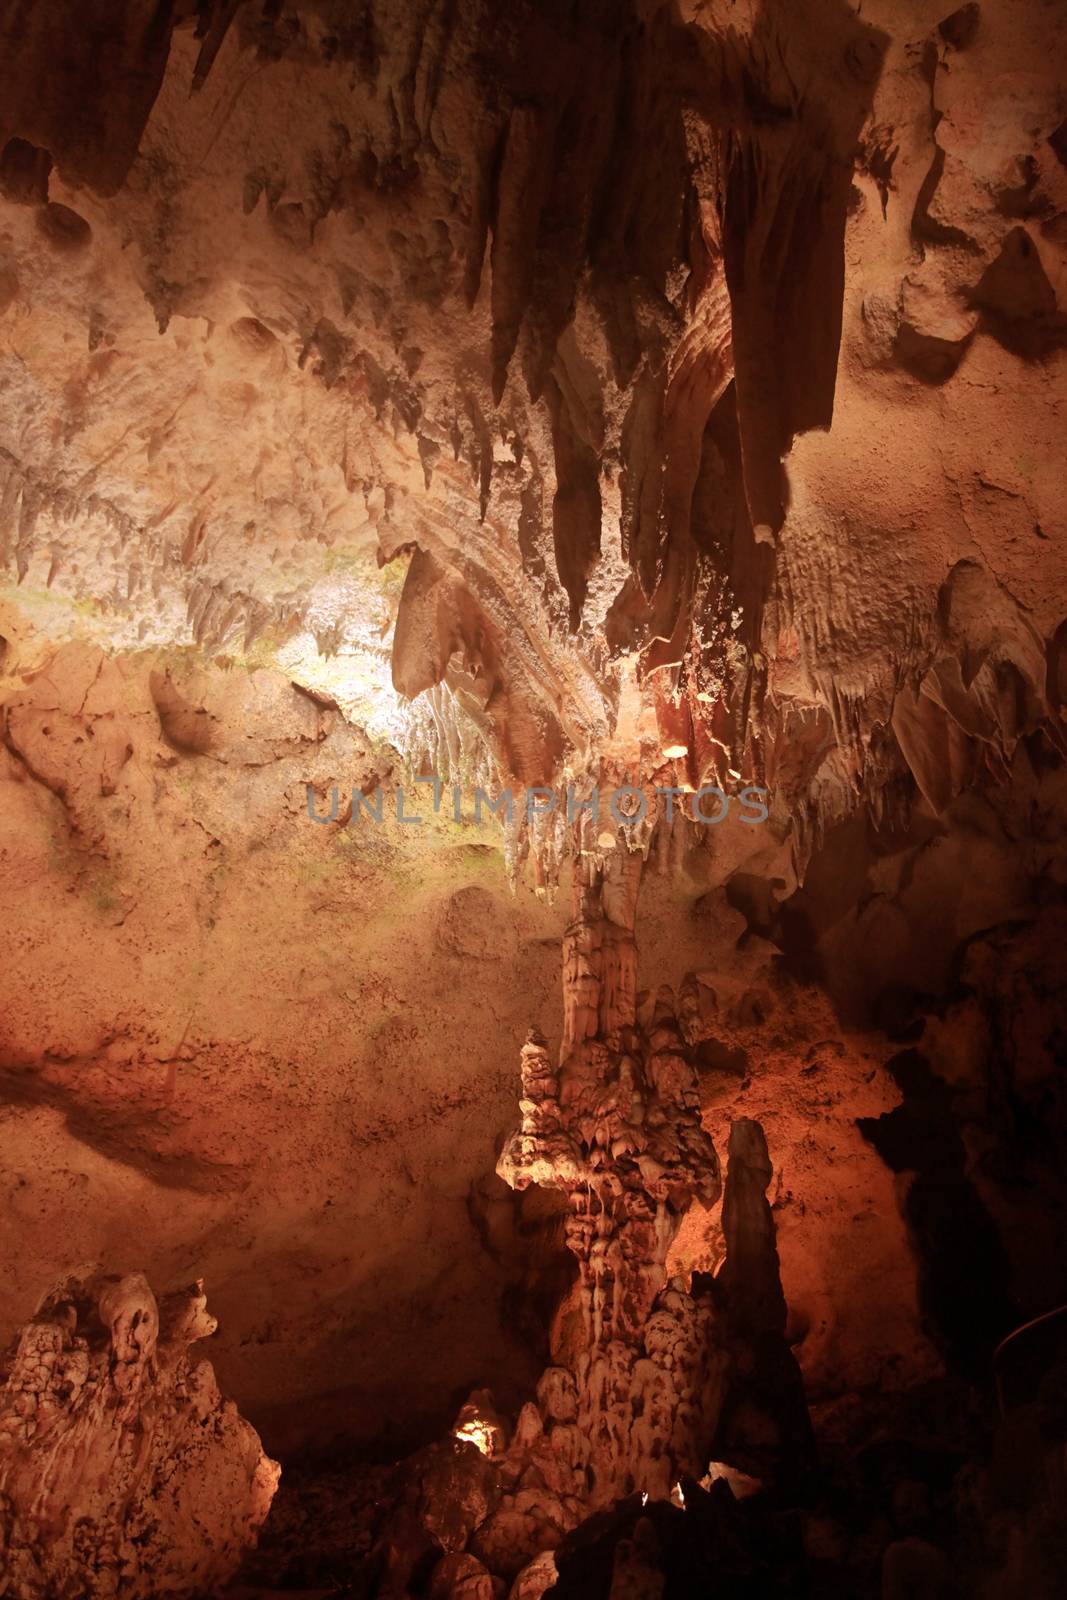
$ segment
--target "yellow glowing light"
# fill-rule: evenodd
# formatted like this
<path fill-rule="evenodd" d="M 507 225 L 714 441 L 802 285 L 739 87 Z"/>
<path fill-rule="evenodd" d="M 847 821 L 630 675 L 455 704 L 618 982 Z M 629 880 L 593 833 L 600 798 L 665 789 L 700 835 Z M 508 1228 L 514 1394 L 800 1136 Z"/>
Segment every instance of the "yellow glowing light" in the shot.
<path fill-rule="evenodd" d="M 474 1444 L 483 1455 L 488 1457 L 492 1450 L 492 1430 L 487 1424 L 475 1418 L 465 1422 L 455 1430 L 454 1436 L 457 1440 Z"/>
<path fill-rule="evenodd" d="M 671 1501 L 676 1507 L 685 1510 L 685 1497 L 680 1482 L 674 1485 L 671 1496 Z"/>
<path fill-rule="evenodd" d="M 663 750 L 663 755 L 665 759 L 677 759 L 683 757 L 688 754 L 688 747 L 686 744 L 678 743 L 665 746 Z"/>

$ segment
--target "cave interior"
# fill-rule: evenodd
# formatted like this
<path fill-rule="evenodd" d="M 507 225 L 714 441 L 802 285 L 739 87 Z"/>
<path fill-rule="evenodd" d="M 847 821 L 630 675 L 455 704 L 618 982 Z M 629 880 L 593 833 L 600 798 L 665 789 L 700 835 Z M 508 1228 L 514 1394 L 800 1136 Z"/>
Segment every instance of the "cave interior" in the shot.
<path fill-rule="evenodd" d="M 697 0 L 0 0 L 0 1595 L 5 1600 L 764 1600 L 1056 1600 L 1067 1591 L 1067 21 L 1061 0 Z"/>

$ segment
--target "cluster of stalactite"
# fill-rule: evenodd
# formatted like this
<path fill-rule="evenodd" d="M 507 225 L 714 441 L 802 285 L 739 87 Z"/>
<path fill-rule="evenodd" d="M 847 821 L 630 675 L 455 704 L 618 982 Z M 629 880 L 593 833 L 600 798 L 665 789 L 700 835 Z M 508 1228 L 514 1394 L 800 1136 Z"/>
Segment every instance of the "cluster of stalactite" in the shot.
<path fill-rule="evenodd" d="M 831 425 L 839 374 L 847 216 L 872 182 L 885 208 L 903 203 L 913 112 L 882 72 L 894 41 L 838 0 L 492 7 L 475 0 L 364 0 L 355 8 L 216 0 L 159 7 L 146 0 L 0 7 L 11 89 L 0 112 L 0 201 L 13 225 L 0 260 L 0 317 L 46 316 L 40 250 L 84 325 L 61 342 L 91 353 L 93 404 L 80 369 L 44 372 L 32 352 L 59 344 L 24 332 L 3 352 L 14 386 L 32 371 L 43 426 L 0 440 L 0 564 L 17 584 L 86 599 L 158 642 L 163 632 L 214 651 L 250 651 L 306 631 L 322 654 L 351 653 L 363 608 L 337 581 L 354 517 L 383 565 L 408 557 L 389 652 L 395 693 L 427 701 L 408 731 L 433 757 L 538 784 L 593 766 L 613 728 L 622 657 L 634 660 L 661 737 L 694 789 L 737 772 L 770 785 L 803 864 L 820 831 L 865 802 L 882 825 L 902 821 L 917 793 L 939 810 L 974 776 L 999 772 L 1035 730 L 1063 747 L 1062 629 L 1035 628 L 1025 596 L 964 542 L 946 584 L 906 588 L 861 657 L 846 663 L 833 590 L 866 592 L 854 552 L 792 512 L 783 461 L 799 434 Z M 929 176 L 915 195 L 909 275 L 889 291 L 868 261 L 864 358 L 932 386 L 948 382 L 976 338 L 988 334 L 1030 363 L 1052 358 L 1067 337 L 1055 286 L 1064 212 L 1062 107 L 1041 93 L 1017 138 L 1019 191 L 962 182 L 937 141 L 944 93 L 967 73 L 980 13 L 964 6 L 907 48 L 928 108 Z M 212 450 L 232 434 L 215 412 L 209 371 L 231 362 L 265 430 L 291 441 L 300 490 L 271 495 L 221 456 L 204 483 L 183 478 L 201 450 L 173 429 L 177 383 L 183 412 L 211 417 Z M 218 323 L 226 354 L 167 346 L 156 417 L 130 417 L 130 440 L 154 423 L 150 482 L 135 454 L 89 447 L 88 419 L 131 403 L 131 333 L 148 303 L 163 335 L 172 319 Z M 261 77 L 320 106 L 278 158 L 253 86 Z M 84 262 L 104 273 L 105 250 L 144 260 L 141 277 L 107 307 L 79 300 Z M 210 137 L 227 203 L 206 207 L 195 160 L 210 96 L 242 105 Z M 224 284 L 205 233 L 229 226 Z M 160 216 L 133 203 L 166 170 Z M 340 222 L 362 231 L 357 273 Z M 233 284 L 258 312 L 232 318 Z M 334 449 L 301 449 L 308 428 Z"/>

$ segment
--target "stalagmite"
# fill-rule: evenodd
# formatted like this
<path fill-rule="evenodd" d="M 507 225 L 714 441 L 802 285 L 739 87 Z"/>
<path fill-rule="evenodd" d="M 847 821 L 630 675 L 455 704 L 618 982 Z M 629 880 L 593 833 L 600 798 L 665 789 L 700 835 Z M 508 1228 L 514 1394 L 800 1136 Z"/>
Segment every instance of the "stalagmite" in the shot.
<path fill-rule="evenodd" d="M 264 1454 L 255 1432 L 220 1393 L 209 1361 L 191 1358 L 190 1346 L 216 1331 L 200 1284 L 157 1300 L 143 1274 L 118 1279 L 99 1275 L 68 1279 L 47 1297 L 0 1368 L 0 1531 L 4 1592 L 25 1600 L 77 1594 L 91 1600 L 157 1600 L 161 1594 L 197 1596 L 231 1578 L 269 1511 L 280 1468 Z"/>
<path fill-rule="evenodd" d="M 679 1504 L 680 1482 L 705 1478 L 713 1454 L 751 1468 L 743 1423 L 756 1403 L 764 1408 L 762 1438 L 776 1441 L 758 1460 L 763 1474 L 798 1470 L 810 1433 L 802 1387 L 784 1342 L 785 1312 L 773 1223 L 764 1193 L 771 1171 L 762 1129 L 753 1121 L 734 1122 L 723 1221 L 728 1257 L 718 1278 L 668 1279 L 667 1256 L 678 1229 L 693 1203 L 711 1208 L 722 1194 L 718 1158 L 702 1124 L 697 1078 L 669 988 L 657 993 L 644 1031 L 637 1024 L 635 926 L 644 850 L 628 828 L 619 825 L 608 848 L 604 828 L 584 812 L 573 825 L 572 915 L 563 939 L 563 1030 L 558 1066 L 541 1034 L 533 1029 L 521 1050 L 520 1124 L 501 1153 L 497 1169 L 511 1187 L 557 1189 L 567 1198 L 566 1243 L 577 1260 L 581 1333 L 564 1361 L 547 1368 L 517 1418 L 510 1440 L 488 1392 L 474 1393 L 459 1415 L 452 1438 L 485 1459 L 467 1456 L 467 1469 L 494 1486 L 466 1534 L 470 1549 L 490 1572 L 514 1581 L 516 1595 L 539 1594 L 547 1554 L 584 1520 L 633 1496 Z M 651 1594 L 662 1581 L 653 1540 L 637 1534 L 616 1552 L 615 1585 L 622 1595 L 639 1579 Z M 423 1510 L 421 1525 L 444 1550 L 457 1550 Z M 440 1584 L 475 1582 L 476 1568 L 461 1578 L 442 1566 Z M 683 1011 L 691 1017 L 695 978 L 683 987 Z M 422 1482 L 419 1457 L 406 1469 Z"/>
<path fill-rule="evenodd" d="M 797 1484 L 814 1465 L 814 1444 L 801 1375 L 786 1341 L 787 1306 L 782 1288 L 774 1222 L 765 1192 L 773 1175 L 763 1128 L 747 1118 L 732 1121 L 722 1219 L 727 1252 L 719 1277 L 724 1296 L 727 1344 L 733 1355 L 730 1384 L 715 1445 L 717 1456 L 756 1478 Z"/>
<path fill-rule="evenodd" d="M 638 1490 L 665 1499 L 681 1473 L 703 1472 L 716 1422 L 725 1362 L 715 1342 L 713 1306 L 708 1293 L 666 1281 L 666 1254 L 683 1214 L 694 1198 L 710 1207 L 721 1193 L 717 1156 L 701 1125 L 694 1076 L 666 1000 L 647 1038 L 637 1030 L 634 929 L 642 860 L 620 828 L 617 846 L 604 856 L 582 853 L 575 864 L 572 919 L 563 942 L 564 1025 L 559 1067 L 553 1068 L 544 1039 L 532 1033 L 521 1051 L 522 1122 L 500 1157 L 499 1172 L 514 1189 L 533 1184 L 561 1189 L 568 1198 L 567 1244 L 578 1260 L 584 1340 L 572 1367 L 549 1368 L 500 1465 L 507 1491 L 501 1507 L 478 1532 L 475 1545 L 493 1568 L 510 1570 L 556 1541 L 583 1516 Z"/>

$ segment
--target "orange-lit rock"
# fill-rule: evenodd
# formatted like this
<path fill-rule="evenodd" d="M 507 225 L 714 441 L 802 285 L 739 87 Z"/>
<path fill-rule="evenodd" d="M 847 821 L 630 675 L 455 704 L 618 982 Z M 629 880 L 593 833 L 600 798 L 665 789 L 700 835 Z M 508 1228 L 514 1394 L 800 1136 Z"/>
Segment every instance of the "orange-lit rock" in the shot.
<path fill-rule="evenodd" d="M 1064 896 L 1067 891 L 1067 539 L 1063 443 L 1067 364 L 1067 16 L 1052 0 L 351 0 L 0 0 L 0 1139 L 0 1344 L 81 1260 L 167 1289 L 204 1275 L 220 1314 L 219 1381 L 289 1467 L 249 1582 L 400 1596 L 629 1593 L 778 1592 L 799 1572 L 857 1596 L 942 1580 L 1038 1595 L 1062 1497 L 1056 1337 L 1004 1336 L 1067 1303 Z M 602 804 L 621 785 L 648 805 L 632 829 Z M 216 1506 L 223 1526 L 246 1515 L 232 1484 Z M 512 1065 L 523 1038 L 518 1133 Z"/>
<path fill-rule="evenodd" d="M 190 1355 L 190 1346 L 216 1330 L 199 1285 L 158 1302 L 142 1274 L 113 1279 L 100 1274 L 64 1282 L 44 1302 L 3 1363 L 0 1403 L 0 1544 L 8 1590 L 28 1600 L 67 1592 L 95 1597 L 197 1595 L 231 1579 L 269 1510 L 280 1472 L 277 1463 L 265 1456 L 256 1433 L 219 1391 L 210 1362 Z"/>

